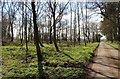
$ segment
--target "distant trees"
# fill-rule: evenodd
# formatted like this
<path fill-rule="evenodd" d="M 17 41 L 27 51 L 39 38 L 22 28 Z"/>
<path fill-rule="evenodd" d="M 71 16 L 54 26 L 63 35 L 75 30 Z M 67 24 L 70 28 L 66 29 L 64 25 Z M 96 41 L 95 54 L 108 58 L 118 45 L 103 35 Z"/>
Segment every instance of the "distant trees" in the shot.
<path fill-rule="evenodd" d="M 98 42 L 100 41 L 96 39 L 98 39 L 97 34 L 98 36 L 98 32 L 99 28 L 98 30 L 98 24 L 97 24 L 93 22 L 92 22 L 88 25 L 90 25 L 90 31 L 92 39 L 90 40 L 93 42 Z"/>
<path fill-rule="evenodd" d="M 23 36 L 24 38 L 23 34 L 24 36 L 24 29 L 23 31 L 24 27 L 24 3 L 22 2 L 21 4 L 22 8 L 21 6 L 22 14 L 22 24 L 20 28 L 21 34 L 20 38 L 21 42 L 21 46 L 23 42 Z"/>
<path fill-rule="evenodd" d="M 11 32 L 11 42 L 12 42 L 14 38 L 13 33 L 13 25 L 15 18 L 16 9 L 12 7 L 15 7 L 16 4 L 12 3 L 13 4 L 10 4 L 8 13 L 9 17 L 9 22 L 10 26 L 9 26 L 11 29 L 10 28 Z"/>
<path fill-rule="evenodd" d="M 68 3 L 67 3 L 64 5 L 62 7 L 59 11 L 58 16 L 56 16 L 57 6 L 58 6 L 58 2 L 54 1 L 54 2 L 49 1 L 51 2 L 48 2 L 48 5 L 50 9 L 51 15 L 52 13 L 53 25 L 52 23 L 53 27 L 53 39 L 54 45 L 56 49 L 56 51 L 59 51 L 58 44 L 57 46 L 56 33 L 56 24 L 62 19 L 63 13 Z M 60 3 L 59 5 L 61 5 Z"/>
<path fill-rule="evenodd" d="M 14 38 L 14 30 L 16 22 L 15 23 L 16 19 L 16 15 L 18 10 L 17 3 L 11 2 L 12 3 L 7 2 L 3 2 L 1 3 L 2 7 L 2 12 L 1 10 L 2 16 L 2 44 L 4 45 L 10 42 L 13 42 Z"/>
<path fill-rule="evenodd" d="M 102 33 L 106 35 L 107 39 L 111 41 L 111 42 L 115 41 L 119 41 L 120 37 L 120 31 L 119 26 L 120 26 L 119 22 L 120 16 L 119 18 L 120 14 L 119 16 L 120 10 L 119 12 L 120 8 L 120 2 L 116 2 L 118 3 L 107 3 L 104 5 L 105 9 L 104 7 L 105 12 L 104 13 L 101 9 L 101 12 L 104 17 L 104 20 L 100 23 L 102 23 L 101 27 Z"/>
<path fill-rule="evenodd" d="M 74 25 L 73 23 L 74 29 L 74 47 L 76 43 L 76 30 L 77 24 L 76 19 L 77 21 L 76 16 L 76 9 L 74 9 Z"/>
<path fill-rule="evenodd" d="M 71 45 L 76 43 L 80 44 L 83 38 L 86 46 L 87 42 L 90 42 L 92 38 L 91 37 L 91 31 L 89 23 L 90 16 L 88 11 L 89 3 L 87 2 L 83 4 L 84 3 L 78 2 L 69 2 L 69 1 L 66 3 L 54 1 L 49 1 L 47 2 L 36 2 L 36 16 L 38 28 L 39 36 L 39 44 L 43 47 L 44 47 L 42 43 L 46 42 L 52 44 L 53 41 L 55 47 L 58 52 L 59 50 L 59 45 L 57 45 L 58 40 L 60 44 L 61 41 L 70 42 Z M 27 42 L 32 41 L 34 37 L 33 34 L 33 24 L 32 20 L 34 20 L 30 17 L 32 17 L 31 7 L 29 1 L 28 3 L 22 2 L 18 2 L 20 3 L 5 3 L 3 9 L 4 9 L 3 12 L 4 12 L 8 15 L 3 16 L 9 24 L 6 27 L 6 28 L 3 33 L 6 31 L 7 34 L 2 36 L 6 36 L 6 38 L 10 38 L 10 41 L 12 41 L 14 37 L 13 30 L 14 29 L 17 29 L 19 33 L 16 33 L 17 36 L 20 41 L 20 43 L 22 46 L 25 41 L 26 43 L 26 49 L 27 47 Z M 63 16 L 68 16 L 69 14 L 69 19 Z M 19 26 L 17 26 L 17 21 L 19 21 Z M 12 28 L 13 25 L 14 27 L 15 25 L 16 22 L 16 28 L 15 27 Z M 7 5 L 10 8 L 6 8 Z M 93 35 L 94 37 L 94 33 L 93 31 Z M 64 19 L 61 18 L 64 17 Z M 9 6 L 11 5 L 12 7 Z M 20 15 L 19 17 L 17 16 Z M 68 5 L 69 3 L 69 7 Z M 73 6 L 75 7 L 72 7 Z"/>
<path fill-rule="evenodd" d="M 6 38 L 6 33 L 7 29 L 6 31 L 7 27 L 6 24 L 8 23 L 7 20 L 8 19 L 4 16 L 3 9 L 5 4 L 3 2 L 2 7 L 2 11 L 1 16 L 2 14 L 1 18 L 2 16 L 2 23 L 1 21 L 2 27 L 1 26 L 2 31 L 1 29 L 2 33 L 1 31 L 2 35 L 1 33 L 2 40 L 1 38 L 2 42 L 2 46 L 4 42 L 4 41 Z"/>
<path fill-rule="evenodd" d="M 56 14 L 57 2 L 52 2 L 54 3 L 50 2 L 48 4 L 51 10 L 51 11 L 53 18 L 53 31 L 54 33 L 53 37 L 54 37 L 53 41 L 57 52 L 58 50 L 59 52 L 59 49 L 57 45 L 56 34 L 56 17 L 55 19 Z"/>
<path fill-rule="evenodd" d="M 83 36 L 85 47 L 86 45 L 86 41 L 85 32 L 85 28 L 84 19 L 83 10 L 83 6 L 81 2 L 80 4 L 81 8 L 80 6 L 81 10 L 81 14 L 83 24 L 82 22 L 82 24 L 83 28 L 82 26 L 83 30 L 82 28 L 83 32 Z"/>
<path fill-rule="evenodd" d="M 112 42 L 115 41 L 120 41 L 119 38 L 120 40 L 120 33 L 119 29 L 120 23 L 119 25 L 120 21 L 119 23 L 120 16 L 119 18 L 120 14 L 119 16 L 120 10 L 120 2 L 108 2 L 110 3 L 104 2 L 95 2 L 91 4 L 93 6 L 88 8 L 94 9 L 99 8 L 100 9 L 100 13 L 97 14 L 102 14 L 100 15 L 104 18 L 102 22 L 101 23 L 101 28 L 100 28 L 102 33 L 108 38 L 106 39 Z"/>

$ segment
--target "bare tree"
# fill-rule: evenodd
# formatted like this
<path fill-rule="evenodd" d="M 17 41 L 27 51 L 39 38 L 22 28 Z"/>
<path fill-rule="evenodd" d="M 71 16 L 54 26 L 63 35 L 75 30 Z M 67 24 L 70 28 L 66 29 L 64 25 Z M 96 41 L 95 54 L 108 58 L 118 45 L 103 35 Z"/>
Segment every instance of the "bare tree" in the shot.
<path fill-rule="evenodd" d="M 50 12 L 49 12 L 48 13 L 48 21 L 49 33 L 49 39 L 51 45 L 52 43 L 52 16 Z M 48 12 L 49 10 L 48 8 Z"/>
<path fill-rule="evenodd" d="M 81 7 L 82 20 L 83 21 L 82 25 L 83 27 L 83 33 L 85 46 L 86 46 L 86 42 L 85 33 L 85 27 L 83 23 L 84 23 L 84 22 L 83 18 L 84 20 L 83 9 L 82 3 L 80 3 Z"/>
<path fill-rule="evenodd" d="M 39 44 L 39 40 L 40 42 L 38 35 L 38 28 L 36 20 L 36 15 L 35 6 L 35 2 L 31 2 L 32 10 L 33 14 L 33 18 L 34 28 L 34 40 L 36 47 L 37 54 L 38 62 L 38 67 L 39 75 L 39 79 L 43 79 L 43 71 L 42 60 L 43 58 L 42 57 L 41 50 Z"/>
<path fill-rule="evenodd" d="M 70 40 L 72 45 L 72 2 L 70 2 L 70 13 L 71 11 L 70 19 L 71 23 L 70 21 Z"/>
<path fill-rule="evenodd" d="M 78 22 L 78 40 L 80 46 L 80 20 L 79 7 L 79 2 L 77 2 L 77 16 L 78 20 L 77 18 Z"/>
<path fill-rule="evenodd" d="M 22 7 L 21 11 L 22 9 L 22 15 L 21 13 L 22 17 L 22 24 L 20 28 L 21 34 L 21 39 L 20 37 L 21 44 L 22 46 L 24 34 L 24 2 L 21 3 L 21 9 Z"/>
<path fill-rule="evenodd" d="M 32 21 L 31 23 L 32 20 L 31 19 L 32 17 L 30 13 L 29 17 L 29 21 L 28 34 L 28 41 L 29 41 L 33 39 L 33 35 L 32 32 L 33 34 L 32 29 Z"/>
<path fill-rule="evenodd" d="M 54 45 L 56 49 L 56 51 L 59 51 L 59 49 L 57 45 L 56 34 L 56 24 L 61 20 L 63 15 L 63 11 L 64 11 L 68 3 L 69 2 L 66 3 L 64 7 L 62 7 L 62 8 L 59 12 L 58 16 L 56 18 L 57 5 L 58 5 L 57 2 L 53 1 L 55 2 L 50 2 L 52 1 L 48 2 L 48 5 L 50 8 L 53 19 L 53 31 L 54 35 L 53 36 L 54 40 L 53 38 Z"/>
<path fill-rule="evenodd" d="M 15 16 L 17 9 L 15 7 L 16 5 L 17 4 L 12 2 L 10 5 L 8 4 L 9 5 L 8 8 L 9 21 L 11 33 L 11 41 L 13 41 L 14 37 L 13 29 L 13 25 L 15 20 Z"/>
<path fill-rule="evenodd" d="M 90 42 L 89 33 L 88 21 L 88 17 L 87 6 L 87 0 L 85 6 L 86 11 L 85 20 L 85 35 L 88 41 Z"/>
<path fill-rule="evenodd" d="M 74 45 L 75 47 L 76 39 L 76 8 L 74 11 Z"/>
<path fill-rule="evenodd" d="M 27 7 L 25 7 L 25 28 L 24 26 L 25 32 L 25 37 L 26 49 L 26 61 L 27 63 L 27 58 L 28 52 L 27 54 L 28 50 L 28 46 L 27 33 Z M 28 3 L 26 2 L 25 2 L 26 4 Z"/>
<path fill-rule="evenodd" d="M 3 11 L 4 3 L 3 1 L 2 8 L 2 15 L 1 13 L 2 17 L 2 29 L 1 27 L 2 31 L 1 29 L 0 31 L 2 35 L 1 34 L 2 38 L 1 41 L 2 39 L 2 46 L 3 44 L 3 40 L 4 40 L 6 36 L 5 32 L 6 34 L 5 27 L 3 24 L 4 24 L 3 20 L 4 22 L 3 17 L 4 19 L 3 15 Z"/>

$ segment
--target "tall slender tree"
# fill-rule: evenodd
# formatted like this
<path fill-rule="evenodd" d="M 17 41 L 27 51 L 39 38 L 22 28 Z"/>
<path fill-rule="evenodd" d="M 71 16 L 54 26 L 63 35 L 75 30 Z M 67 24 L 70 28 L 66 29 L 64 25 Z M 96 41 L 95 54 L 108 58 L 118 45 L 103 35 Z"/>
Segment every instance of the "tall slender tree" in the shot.
<path fill-rule="evenodd" d="M 25 32 L 25 37 L 26 49 L 26 63 L 27 61 L 28 49 L 28 42 L 27 37 L 28 39 L 27 34 L 27 7 L 25 7 L 25 28 L 24 26 Z M 25 2 L 26 4 L 27 6 L 27 2 Z"/>
<path fill-rule="evenodd" d="M 71 20 L 70 25 L 70 41 L 72 45 L 72 2 L 70 2 L 70 14 L 71 12 L 70 17 L 70 22 Z"/>
<path fill-rule="evenodd" d="M 60 51 L 59 50 L 57 43 L 56 36 L 56 24 L 62 19 L 63 13 L 66 7 L 69 2 L 69 0 L 62 8 L 61 10 L 60 8 L 60 10 L 57 17 L 56 16 L 57 7 L 58 3 L 55 1 L 53 2 L 49 1 L 48 4 L 49 7 L 52 15 L 53 23 L 53 39 L 54 45 L 56 49 L 56 51 Z"/>
<path fill-rule="evenodd" d="M 83 8 L 82 3 L 80 3 L 81 7 L 80 5 L 81 9 L 82 18 L 83 24 L 82 22 L 83 30 L 83 34 L 85 46 L 88 45 L 86 43 L 85 32 L 85 28 L 84 21 Z"/>
<path fill-rule="evenodd" d="M 77 2 L 77 16 L 78 28 L 78 41 L 80 46 L 80 39 L 81 41 L 80 36 L 80 20 L 79 7 L 79 2 Z"/>
<path fill-rule="evenodd" d="M 38 28 L 36 20 L 36 15 L 35 6 L 35 2 L 31 2 L 32 10 L 33 16 L 34 30 L 34 41 L 36 48 L 38 61 L 38 69 L 39 75 L 39 79 L 43 79 L 43 70 L 42 61 L 43 59 L 41 51 L 39 44 L 38 30 Z"/>
<path fill-rule="evenodd" d="M 76 43 L 76 8 L 74 11 L 74 47 Z"/>

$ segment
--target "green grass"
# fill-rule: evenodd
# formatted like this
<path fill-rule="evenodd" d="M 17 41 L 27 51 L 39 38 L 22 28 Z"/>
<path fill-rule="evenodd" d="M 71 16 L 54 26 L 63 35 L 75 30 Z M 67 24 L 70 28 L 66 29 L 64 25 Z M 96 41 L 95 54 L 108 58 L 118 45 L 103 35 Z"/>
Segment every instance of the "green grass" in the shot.
<path fill-rule="evenodd" d="M 83 68 L 79 67 L 79 63 L 83 63 L 83 64 L 87 62 L 91 56 L 91 55 L 98 44 L 99 43 L 88 43 L 86 47 L 82 45 L 80 46 L 78 45 L 74 47 L 70 46 L 71 47 L 67 47 L 67 45 L 63 44 L 60 45 L 60 52 L 56 52 L 56 51 L 53 44 L 52 45 L 46 44 L 43 45 L 46 46 L 41 48 L 41 49 L 43 57 L 43 67 L 44 71 L 49 79 L 63 78 L 68 79 L 75 78 L 79 77 L 82 73 L 83 72 Z M 2 46 L 2 55 L 3 63 L 2 70 L 0 70 L 1 74 L 2 72 L 5 77 L 27 77 L 27 78 L 30 77 L 37 76 L 38 71 L 37 70 L 37 56 L 35 48 L 35 46 L 29 46 L 29 51 L 27 53 L 27 59 L 28 63 L 26 63 L 26 57 L 25 46 L 22 47 L 18 46 Z M 12 79 L 14 78 L 10 78 Z"/>
<path fill-rule="evenodd" d="M 116 42 L 110 43 L 112 42 L 108 41 L 106 43 L 114 48 L 118 49 L 119 47 L 119 46 L 118 42 Z"/>

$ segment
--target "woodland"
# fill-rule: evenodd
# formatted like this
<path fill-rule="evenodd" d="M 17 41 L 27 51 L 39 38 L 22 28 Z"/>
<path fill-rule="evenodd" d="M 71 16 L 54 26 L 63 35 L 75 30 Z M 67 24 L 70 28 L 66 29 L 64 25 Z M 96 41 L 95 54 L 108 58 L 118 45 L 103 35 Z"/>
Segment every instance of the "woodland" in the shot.
<path fill-rule="evenodd" d="M 0 77 L 3 79 L 81 79 L 84 75 L 84 70 L 90 60 L 94 55 L 94 51 L 98 46 L 101 41 L 103 41 L 107 44 L 117 49 L 119 49 L 120 39 L 120 2 L 101 2 L 97 1 L 93 2 L 81 1 L 59 1 L 54 0 L 54 1 L 49 0 L 41 1 L 27 1 L 27 0 L 23 2 L 12 2 L 6 1 L 4 2 L 0 2 L 1 7 L 0 11 L 1 15 L 0 24 L 1 22 L 2 27 L 0 27 L 0 38 L 1 42 L 0 59 Z"/>

